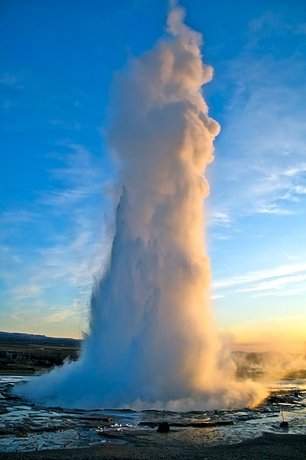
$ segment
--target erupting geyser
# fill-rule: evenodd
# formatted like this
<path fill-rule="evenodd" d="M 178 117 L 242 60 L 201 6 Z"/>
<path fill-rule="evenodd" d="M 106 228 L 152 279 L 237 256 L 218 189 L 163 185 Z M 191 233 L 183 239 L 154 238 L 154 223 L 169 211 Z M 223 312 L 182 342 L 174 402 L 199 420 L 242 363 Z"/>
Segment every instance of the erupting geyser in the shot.
<path fill-rule="evenodd" d="M 97 282 L 92 295 L 90 331 L 85 341 L 79 361 L 65 365 L 16 389 L 18 393 L 42 403 L 72 407 L 122 407 L 186 409 L 237 406 L 256 403 L 261 397 L 261 388 L 253 382 L 235 382 L 234 366 L 217 335 L 210 309 L 210 270 L 204 242 L 205 219 L 203 213 L 203 200 L 208 193 L 208 185 L 202 174 L 213 158 L 213 140 L 219 132 L 219 126 L 210 116 L 200 88 L 212 78 L 212 68 L 202 63 L 200 48 L 201 36 L 183 24 L 183 10 L 176 7 L 171 10 L 168 20 L 168 37 L 157 44 L 155 48 L 131 63 L 129 69 L 117 82 L 116 111 L 109 134 L 110 144 L 121 160 L 121 181 L 123 188 L 116 216 L 116 228 L 109 264 L 102 278 Z"/>

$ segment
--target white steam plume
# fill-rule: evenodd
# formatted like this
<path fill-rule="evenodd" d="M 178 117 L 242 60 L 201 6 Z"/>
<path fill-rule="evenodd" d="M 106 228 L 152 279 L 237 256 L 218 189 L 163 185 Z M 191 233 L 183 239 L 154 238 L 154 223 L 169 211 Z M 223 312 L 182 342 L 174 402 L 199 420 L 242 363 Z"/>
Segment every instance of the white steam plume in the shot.
<path fill-rule="evenodd" d="M 202 174 L 213 159 L 213 141 L 220 129 L 218 123 L 208 117 L 208 109 L 200 88 L 212 79 L 212 68 L 203 64 L 200 50 L 201 36 L 185 26 L 183 9 L 173 7 L 168 18 L 168 36 L 157 44 L 155 48 L 131 63 L 128 71 L 119 77 L 116 86 L 117 108 L 109 134 L 110 146 L 120 158 L 122 167 L 120 177 L 123 189 L 116 216 L 116 229 L 108 269 L 95 287 L 92 297 L 90 332 L 84 344 L 79 362 L 64 365 L 22 387 L 18 391 L 35 400 L 49 404 L 82 407 L 117 407 L 186 409 L 237 406 L 256 403 L 262 396 L 260 387 L 251 382 L 237 383 L 234 379 L 235 367 L 224 353 L 217 335 L 210 308 L 210 269 L 204 243 L 205 231 L 203 208 L 203 199 L 208 195 L 208 185 Z"/>

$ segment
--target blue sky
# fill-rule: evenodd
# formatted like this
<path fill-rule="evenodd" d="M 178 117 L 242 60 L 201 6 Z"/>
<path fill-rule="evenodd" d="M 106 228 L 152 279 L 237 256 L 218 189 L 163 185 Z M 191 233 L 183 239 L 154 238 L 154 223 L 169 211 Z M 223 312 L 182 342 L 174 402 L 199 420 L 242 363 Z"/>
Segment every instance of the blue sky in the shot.
<path fill-rule="evenodd" d="M 0 330 L 42 333 L 57 336 L 78 336 L 86 329 L 89 299 L 93 277 L 105 264 L 111 241 L 117 164 L 107 148 L 107 125 L 111 115 L 112 81 L 115 73 L 126 67 L 128 60 L 150 48 L 164 34 L 168 3 L 164 0 L 64 1 L 2 0 L 0 10 L 0 111 L 1 115 L 0 136 L 1 167 L 0 172 Z M 207 204 L 208 230 L 207 238 L 213 276 L 213 298 L 218 324 L 221 330 L 234 334 L 240 342 L 253 342 L 285 333 L 305 341 L 306 331 L 306 120 L 306 10 L 304 0 L 232 1 L 185 0 L 180 3 L 186 10 L 186 23 L 204 35 L 204 60 L 215 68 L 214 80 L 204 89 L 211 115 L 221 124 L 222 130 L 216 141 L 216 158 L 208 173 L 211 191 Z"/>

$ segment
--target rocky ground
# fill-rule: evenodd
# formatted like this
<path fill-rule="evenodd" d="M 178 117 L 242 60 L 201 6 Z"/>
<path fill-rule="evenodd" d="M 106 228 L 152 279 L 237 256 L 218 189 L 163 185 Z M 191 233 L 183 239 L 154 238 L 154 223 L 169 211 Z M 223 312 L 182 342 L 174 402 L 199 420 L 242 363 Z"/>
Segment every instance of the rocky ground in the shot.
<path fill-rule="evenodd" d="M 210 446 L 200 446 L 188 445 L 178 448 L 167 445 L 167 435 L 163 435 L 163 440 L 157 445 L 135 446 L 127 445 L 107 445 L 82 449 L 48 450 L 34 452 L 20 453 L 0 453 L 0 460 L 23 460 L 88 460 L 101 459 L 118 460 L 129 459 L 133 460 L 146 459 L 150 460 L 163 459 L 178 459 L 183 460 L 187 459 L 226 460 L 267 460 L 269 459 L 306 460 L 306 436 L 301 435 L 289 436 L 262 437 L 249 441 L 232 445 Z"/>

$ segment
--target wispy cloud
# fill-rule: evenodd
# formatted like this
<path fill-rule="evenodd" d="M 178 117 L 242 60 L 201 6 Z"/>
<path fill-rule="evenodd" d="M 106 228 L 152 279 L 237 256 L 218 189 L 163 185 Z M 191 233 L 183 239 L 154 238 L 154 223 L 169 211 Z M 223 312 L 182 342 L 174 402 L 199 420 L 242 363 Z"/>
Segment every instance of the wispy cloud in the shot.
<path fill-rule="evenodd" d="M 214 295 L 211 297 L 212 299 L 213 300 L 223 299 L 225 296 L 223 295 Z"/>
<path fill-rule="evenodd" d="M 292 177 L 297 176 L 306 172 L 306 163 L 303 163 L 302 161 L 302 163 L 296 166 L 291 167 L 288 169 L 283 171 L 283 175 L 286 176 Z"/>
<path fill-rule="evenodd" d="M 0 214 L 1 231 L 2 237 L 10 236 L 8 244 L 0 246 L 0 252 L 3 256 L 0 272 L 3 281 L 1 302 L 15 315 L 15 321 L 28 323 L 30 315 L 35 315 L 35 308 L 41 323 L 50 324 L 60 323 L 60 319 L 67 323 L 70 312 L 69 308 L 62 310 L 60 298 L 70 299 L 71 304 L 77 301 L 80 308 L 86 309 L 90 298 L 90 292 L 94 277 L 106 262 L 109 249 L 108 239 L 102 227 L 105 223 L 101 214 L 102 188 L 103 190 L 101 164 L 90 151 L 80 145 L 59 143 L 59 153 L 52 154 L 53 161 L 59 165 L 49 171 L 53 181 L 51 190 L 42 192 L 40 200 L 28 204 L 27 209 L 9 210 Z M 37 237 L 29 254 L 27 242 L 23 244 L 22 237 L 31 234 L 31 228 Z M 46 312 L 50 311 L 50 302 L 58 307 L 45 317 Z M 14 236 L 19 229 L 20 236 L 18 242 Z M 57 291 L 62 292 L 58 297 Z"/>
<path fill-rule="evenodd" d="M 42 318 L 44 323 L 51 324 L 56 324 L 60 323 L 65 322 L 69 319 L 75 317 L 75 310 L 71 306 L 69 307 L 63 307 L 65 308 L 60 307 L 56 309 L 52 312 L 47 314 Z"/>
<path fill-rule="evenodd" d="M 0 84 L 5 86 L 13 88 L 18 90 L 23 89 L 24 86 L 21 79 L 20 78 L 17 74 L 6 72 L 4 72 L 0 77 Z"/>
<path fill-rule="evenodd" d="M 228 227 L 232 224 L 231 218 L 228 212 L 227 212 L 215 210 L 208 213 L 208 219 L 211 225 L 219 226 L 224 227 Z"/>
<path fill-rule="evenodd" d="M 274 35 L 276 34 L 283 35 L 285 32 L 294 35 L 306 35 L 306 23 L 302 22 L 299 24 L 293 24 L 285 18 L 281 12 L 277 13 L 270 11 L 266 11 L 263 15 L 256 19 L 252 21 L 249 25 L 249 30 L 250 44 L 248 45 L 256 46 L 260 40 L 261 40 L 266 36 Z"/>
<path fill-rule="evenodd" d="M 254 271 L 240 276 L 236 276 L 213 282 L 214 289 L 218 289 L 235 288 L 246 284 L 253 285 L 255 288 L 254 284 L 265 280 L 269 280 L 276 279 L 272 282 L 278 282 L 277 280 L 283 279 L 287 279 L 291 277 L 291 275 L 303 274 L 305 277 L 304 272 L 306 272 L 306 263 L 301 263 L 297 264 L 283 265 L 260 271 Z M 241 288 L 238 289 L 241 291 Z M 243 290 L 246 291 L 247 289 Z"/>
<path fill-rule="evenodd" d="M 41 204 L 48 205 L 54 207 L 57 211 L 63 207 L 70 206 L 74 205 L 81 201 L 86 199 L 95 194 L 101 191 L 101 187 L 94 184 L 86 186 L 81 186 L 69 189 L 55 190 L 45 194 L 41 200 Z"/>
<path fill-rule="evenodd" d="M 268 214 L 284 216 L 288 216 L 293 214 L 293 211 L 289 209 L 283 208 L 274 203 L 270 203 L 266 204 L 263 204 L 259 205 L 256 209 L 257 213 L 262 214 Z"/>
<path fill-rule="evenodd" d="M 17 301 L 32 298 L 36 298 L 41 295 L 43 290 L 41 286 L 35 284 L 25 283 L 27 284 L 19 285 L 9 290 L 10 297 L 16 302 Z"/>
<path fill-rule="evenodd" d="M 278 277 L 272 280 L 262 282 L 248 287 L 243 289 L 240 289 L 239 292 L 254 292 L 265 291 L 278 290 L 282 289 L 287 288 L 287 286 L 295 285 L 300 283 L 306 281 L 306 274 L 297 275 L 285 276 Z"/>
<path fill-rule="evenodd" d="M 90 293 L 94 278 L 100 271 L 106 263 L 110 247 L 106 235 L 101 232 L 97 233 L 91 221 L 81 214 L 76 220 L 74 230 L 69 234 L 56 235 L 53 244 L 46 247 L 37 248 L 33 257 L 29 258 L 22 264 L 13 260 L 15 252 L 4 246 L 2 251 L 6 256 L 5 264 L 6 268 L 1 268 L 1 276 L 7 286 L 3 291 L 5 304 L 17 311 L 21 312 L 29 303 L 48 304 L 50 298 L 57 298 L 56 291 L 64 293 L 65 298 L 70 297 L 71 302 L 78 301 L 86 309 L 90 298 Z"/>
<path fill-rule="evenodd" d="M 69 151 L 63 155 L 55 155 L 61 163 L 62 161 L 62 166 L 49 171 L 55 185 L 54 189 L 43 194 L 41 200 L 42 204 L 51 206 L 58 211 L 63 207 L 67 208 L 95 195 L 102 194 L 103 185 L 101 177 L 103 176 L 101 167 L 90 153 L 84 146 L 76 144 L 59 144 Z"/>
<path fill-rule="evenodd" d="M 38 217 L 37 213 L 23 209 L 19 209 L 15 210 L 3 211 L 0 215 L 0 223 L 3 225 L 26 223 L 32 222 Z"/>
<path fill-rule="evenodd" d="M 4 314 L 0 311 L 1 328 L 4 330 L 20 331 L 34 333 L 43 333 L 54 336 L 64 336 L 79 337 L 84 326 L 80 324 L 80 313 L 78 304 L 73 302 L 69 305 L 64 305 L 53 303 L 52 307 L 40 299 L 20 306 L 16 305 L 11 308 L 10 312 Z"/>
<path fill-rule="evenodd" d="M 232 221 L 236 223 L 237 219 L 259 214 L 290 216 L 297 213 L 305 213 L 306 206 L 294 206 L 298 202 L 305 203 L 305 145 L 306 139 L 305 126 L 306 82 L 301 77 L 306 71 L 306 64 L 302 53 L 297 51 L 276 56 L 260 44 L 266 34 L 276 34 L 285 28 L 288 34 L 296 35 L 297 24 L 292 24 L 280 13 L 276 15 L 268 13 L 259 18 L 250 25 L 249 40 L 243 53 L 238 57 L 228 62 L 226 83 L 231 82 L 231 98 L 224 116 L 225 120 L 222 132 L 217 141 L 217 154 L 221 160 L 214 165 L 214 194 L 211 199 L 213 209 L 220 209 L 231 217 Z"/>
<path fill-rule="evenodd" d="M 293 187 L 293 192 L 297 194 L 298 195 L 306 195 L 306 187 L 302 185 L 298 185 Z"/>
<path fill-rule="evenodd" d="M 4 284 L 9 284 L 15 281 L 16 273 L 16 268 L 20 266 L 22 259 L 21 255 L 17 252 L 15 248 L 12 248 L 7 245 L 0 245 L 0 261 L 1 259 L 0 268 L 0 278 Z M 0 295 L 1 297 L 1 292 Z"/>

